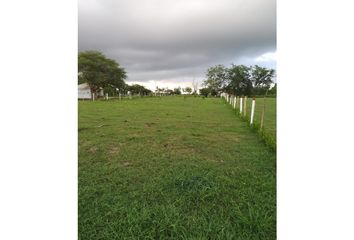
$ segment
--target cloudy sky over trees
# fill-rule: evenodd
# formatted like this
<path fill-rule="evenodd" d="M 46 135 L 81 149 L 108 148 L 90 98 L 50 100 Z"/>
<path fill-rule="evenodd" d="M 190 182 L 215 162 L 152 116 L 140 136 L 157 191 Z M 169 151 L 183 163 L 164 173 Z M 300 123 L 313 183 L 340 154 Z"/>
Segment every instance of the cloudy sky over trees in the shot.
<path fill-rule="evenodd" d="M 146 87 L 155 88 L 155 84 L 161 87 L 190 86 L 193 79 L 201 83 L 205 76 L 206 68 L 220 63 L 228 66 L 232 63 L 250 65 L 259 65 L 272 68 L 276 68 L 276 0 L 268 0 L 159 0 L 79 0 L 79 51 L 88 50 L 97 50 L 102 52 L 108 57 L 117 60 L 126 70 L 128 74 L 127 82 L 144 83 Z"/>

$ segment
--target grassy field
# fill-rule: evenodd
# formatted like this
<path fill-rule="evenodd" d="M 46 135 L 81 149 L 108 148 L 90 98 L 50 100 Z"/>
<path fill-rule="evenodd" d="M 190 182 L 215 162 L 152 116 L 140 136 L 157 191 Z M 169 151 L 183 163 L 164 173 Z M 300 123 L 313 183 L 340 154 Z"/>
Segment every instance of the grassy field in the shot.
<path fill-rule="evenodd" d="M 146 98 L 118 101 L 79 102 L 79 239 L 238 239 L 243 240 L 276 239 L 276 154 L 267 147 L 257 134 L 248 127 L 246 122 L 240 120 L 221 98 L 177 97 L 163 97 L 161 98 Z"/>

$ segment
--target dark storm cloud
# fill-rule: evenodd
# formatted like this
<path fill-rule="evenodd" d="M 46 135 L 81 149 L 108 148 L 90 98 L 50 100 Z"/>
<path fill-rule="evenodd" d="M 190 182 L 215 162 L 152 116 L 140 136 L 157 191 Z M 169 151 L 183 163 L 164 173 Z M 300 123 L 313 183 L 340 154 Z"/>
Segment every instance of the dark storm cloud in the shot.
<path fill-rule="evenodd" d="M 207 67 L 218 64 L 242 63 L 242 59 L 247 59 L 250 64 L 262 64 L 262 62 L 256 62 L 256 58 L 265 53 L 276 52 L 276 11 L 275 0 L 174 0 L 79 0 L 79 51 L 92 49 L 99 50 L 108 56 L 117 60 L 128 72 L 129 80 L 136 81 L 162 80 L 187 81 L 193 77 L 202 78 Z M 271 66 L 275 64 L 274 60 L 265 61 L 264 65 Z"/>

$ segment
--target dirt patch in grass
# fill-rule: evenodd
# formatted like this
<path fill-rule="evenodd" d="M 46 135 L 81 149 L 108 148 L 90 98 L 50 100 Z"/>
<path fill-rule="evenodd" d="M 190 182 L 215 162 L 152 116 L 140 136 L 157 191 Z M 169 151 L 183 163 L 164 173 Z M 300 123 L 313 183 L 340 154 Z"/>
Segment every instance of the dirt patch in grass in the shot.
<path fill-rule="evenodd" d="M 117 155 L 120 151 L 120 147 L 118 146 L 112 146 L 114 147 L 110 147 L 108 151 L 108 154 L 112 156 L 115 155 Z"/>
<path fill-rule="evenodd" d="M 94 154 L 100 149 L 96 146 L 93 146 L 89 148 L 88 152 L 92 154 Z"/>
<path fill-rule="evenodd" d="M 132 163 L 128 162 L 123 162 L 121 165 L 125 167 L 132 166 Z"/>

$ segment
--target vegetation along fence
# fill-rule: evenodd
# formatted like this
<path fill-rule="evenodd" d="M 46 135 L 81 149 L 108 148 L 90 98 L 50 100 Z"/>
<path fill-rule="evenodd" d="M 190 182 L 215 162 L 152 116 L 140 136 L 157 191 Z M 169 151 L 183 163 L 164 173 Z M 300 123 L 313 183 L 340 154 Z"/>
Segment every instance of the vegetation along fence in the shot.
<path fill-rule="evenodd" d="M 237 96 L 226 93 L 222 93 L 220 97 L 224 99 L 226 103 L 230 104 L 234 112 L 235 110 L 235 114 L 248 123 L 251 128 L 258 132 L 267 145 L 271 147 L 274 151 L 276 148 L 276 98 L 268 98 L 264 97 L 260 98 L 253 97 L 248 99 L 247 96 Z"/>

